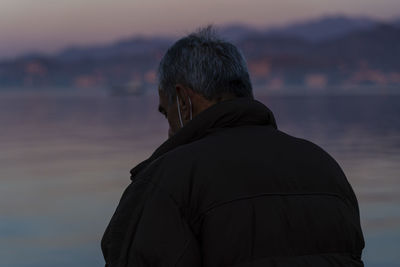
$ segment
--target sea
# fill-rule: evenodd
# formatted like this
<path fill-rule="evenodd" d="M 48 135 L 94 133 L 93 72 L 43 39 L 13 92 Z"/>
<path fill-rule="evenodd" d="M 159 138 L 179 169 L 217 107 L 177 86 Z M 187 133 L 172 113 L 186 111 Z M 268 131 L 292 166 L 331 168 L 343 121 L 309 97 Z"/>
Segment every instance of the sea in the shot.
<path fill-rule="evenodd" d="M 130 184 L 129 170 L 146 158 L 167 138 L 168 124 L 157 110 L 158 98 L 156 94 L 146 94 L 142 96 L 111 96 L 106 93 L 84 92 L 16 92 L 0 92 L 0 267 L 58 267 L 71 266 L 78 267 L 105 266 L 100 246 L 100 240 L 125 188 Z M 355 192 L 359 202 L 362 226 L 366 244 L 362 257 L 366 266 L 375 267 L 382 266 L 389 267 L 400 266 L 400 94 L 342 94 L 338 95 L 310 94 L 258 94 L 255 98 L 268 106 L 274 113 L 279 129 L 291 135 L 310 140 L 320 146 L 336 159 L 344 171 Z"/>

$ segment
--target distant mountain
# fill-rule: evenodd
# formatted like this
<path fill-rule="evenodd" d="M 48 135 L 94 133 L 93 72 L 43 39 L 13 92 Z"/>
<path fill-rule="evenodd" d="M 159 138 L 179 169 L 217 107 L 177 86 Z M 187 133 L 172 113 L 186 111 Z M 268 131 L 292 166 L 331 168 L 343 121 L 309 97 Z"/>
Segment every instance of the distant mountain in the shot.
<path fill-rule="evenodd" d="M 329 61 L 333 61 L 350 66 L 356 67 L 360 61 L 366 61 L 369 65 L 382 70 L 400 70 L 400 28 L 389 24 L 380 24 L 372 29 L 352 33 L 337 39 L 322 42 L 313 48 L 313 54 L 310 50 L 310 55 L 314 58 L 323 57 Z"/>
<path fill-rule="evenodd" d="M 394 22 L 392 24 L 398 27 L 400 27 L 400 18 L 398 18 L 392 21 Z"/>
<path fill-rule="evenodd" d="M 123 40 L 107 45 L 96 46 L 86 47 L 72 47 L 65 50 L 56 56 L 59 60 L 68 61 L 72 61 L 79 60 L 85 58 L 103 60 L 115 57 L 124 56 L 144 55 L 154 53 L 160 50 L 164 50 L 166 46 L 167 47 L 172 44 L 172 39 L 165 37 L 155 37 L 151 38 L 145 37 L 137 37 L 139 36 L 129 39 Z"/>
<path fill-rule="evenodd" d="M 248 37 L 254 35 L 258 35 L 262 34 L 262 31 L 258 30 L 253 27 L 247 25 L 239 24 L 232 24 L 228 25 L 225 25 L 218 28 L 218 31 L 221 36 L 225 39 L 234 42 Z"/>
<path fill-rule="evenodd" d="M 351 18 L 343 16 L 329 16 L 306 21 L 302 22 L 293 23 L 286 26 L 268 30 L 266 32 L 267 35 L 279 35 L 296 37 L 304 39 L 310 41 L 321 41 L 336 38 L 355 31 L 370 29 L 374 27 L 378 22 L 374 20 L 367 18 Z"/>
<path fill-rule="evenodd" d="M 252 79 L 256 87 L 281 89 L 292 86 L 314 87 L 321 88 L 346 85 L 369 84 L 379 86 L 394 85 L 398 87 L 400 83 L 400 20 L 394 20 L 389 24 L 382 23 L 366 18 L 350 18 L 337 16 L 318 19 L 274 29 L 262 30 L 239 24 L 220 27 L 219 31 L 222 36 L 236 44 L 245 54 Z M 133 84 L 136 92 L 144 92 L 149 88 L 155 88 L 157 67 L 161 58 L 175 39 L 167 37 L 136 37 L 105 45 L 69 48 L 54 56 L 48 56 L 32 53 L 16 59 L 0 62 L 0 88 L 53 88 L 57 87 L 68 88 L 118 88 L 131 93 Z"/>

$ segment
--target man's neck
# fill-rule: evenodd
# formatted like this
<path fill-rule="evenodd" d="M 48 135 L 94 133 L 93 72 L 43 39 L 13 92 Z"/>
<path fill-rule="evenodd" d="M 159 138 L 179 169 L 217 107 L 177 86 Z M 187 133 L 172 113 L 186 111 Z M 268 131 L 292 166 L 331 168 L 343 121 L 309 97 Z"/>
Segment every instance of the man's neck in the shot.
<path fill-rule="evenodd" d="M 228 93 L 223 93 L 216 97 L 211 100 L 209 100 L 203 97 L 200 97 L 197 103 L 197 107 L 195 111 L 194 112 L 194 116 L 195 116 L 203 111 L 216 104 L 223 101 L 232 99 L 237 98 L 237 97 L 232 94 Z"/>

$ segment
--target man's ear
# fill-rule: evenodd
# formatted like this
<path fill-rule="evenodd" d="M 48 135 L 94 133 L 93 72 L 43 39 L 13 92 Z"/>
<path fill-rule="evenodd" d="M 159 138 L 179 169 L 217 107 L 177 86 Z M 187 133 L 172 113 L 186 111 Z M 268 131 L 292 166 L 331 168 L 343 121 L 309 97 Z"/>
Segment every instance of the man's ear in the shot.
<path fill-rule="evenodd" d="M 182 113 L 184 113 L 182 115 L 185 120 L 189 120 L 190 116 L 190 108 L 189 97 L 193 94 L 193 90 L 192 89 L 182 85 L 183 84 L 177 84 L 175 85 L 176 93 L 178 97 L 177 101 L 179 101 L 179 105 Z"/>

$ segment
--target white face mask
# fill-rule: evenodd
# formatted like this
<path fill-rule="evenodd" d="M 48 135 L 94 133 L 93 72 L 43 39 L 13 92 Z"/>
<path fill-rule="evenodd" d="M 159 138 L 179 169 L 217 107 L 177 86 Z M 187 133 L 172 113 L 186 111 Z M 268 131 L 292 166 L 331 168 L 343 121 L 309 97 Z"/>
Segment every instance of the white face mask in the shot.
<path fill-rule="evenodd" d="M 178 95 L 176 95 L 177 100 L 177 104 L 178 112 L 180 123 L 181 129 L 184 125 L 183 124 L 181 113 L 180 110 L 180 106 L 179 102 Z M 192 120 L 192 105 L 190 97 L 188 97 L 190 108 L 190 120 Z"/>

